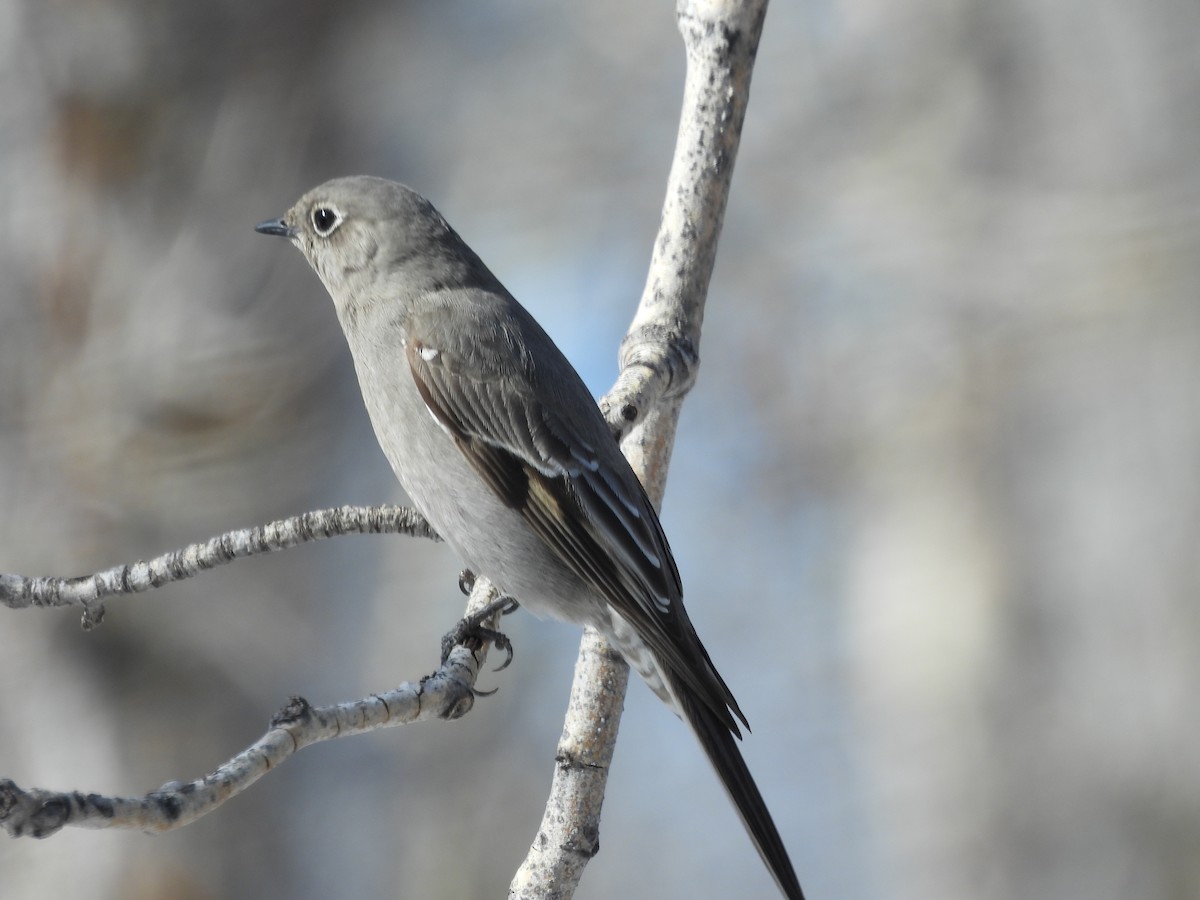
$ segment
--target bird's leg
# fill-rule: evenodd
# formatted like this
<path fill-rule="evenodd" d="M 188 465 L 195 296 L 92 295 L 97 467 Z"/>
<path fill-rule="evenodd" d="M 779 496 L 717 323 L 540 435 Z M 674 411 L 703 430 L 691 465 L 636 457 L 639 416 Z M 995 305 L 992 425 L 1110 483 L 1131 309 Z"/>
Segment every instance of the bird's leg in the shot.
<path fill-rule="evenodd" d="M 442 661 L 444 664 L 454 646 L 461 644 L 474 650 L 480 648 L 484 642 L 490 641 L 497 649 L 504 650 L 507 654 L 505 662 L 497 667 L 496 671 L 502 670 L 510 664 L 514 656 L 513 644 L 502 632 L 482 625 L 497 613 L 504 615 L 510 614 L 519 607 L 519 603 L 511 596 L 503 595 L 474 613 L 461 619 L 442 639 Z M 466 581 L 465 576 L 470 575 L 470 580 L 474 581 L 474 576 L 467 571 L 460 578 L 460 586 Z"/>

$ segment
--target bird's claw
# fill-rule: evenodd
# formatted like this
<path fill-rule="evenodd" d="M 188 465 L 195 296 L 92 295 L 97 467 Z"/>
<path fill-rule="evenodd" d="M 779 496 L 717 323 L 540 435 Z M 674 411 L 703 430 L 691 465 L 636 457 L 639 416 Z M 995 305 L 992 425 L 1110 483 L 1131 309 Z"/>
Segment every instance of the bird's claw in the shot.
<path fill-rule="evenodd" d="M 464 596 L 469 596 L 474 587 L 475 581 L 475 574 L 469 569 L 464 568 L 459 574 L 458 583 L 459 588 Z"/>
<path fill-rule="evenodd" d="M 490 642 L 498 649 L 506 652 L 506 660 L 494 670 L 501 671 L 510 665 L 514 657 L 514 651 L 511 641 L 500 631 L 482 625 L 496 614 L 506 615 L 516 610 L 520 606 L 514 598 L 507 596 L 501 596 L 474 613 L 461 619 L 442 639 L 441 649 L 442 653 L 441 660 L 444 665 L 454 646 L 461 644 L 477 651 L 486 642 Z M 481 697 L 487 693 L 480 692 Z"/>

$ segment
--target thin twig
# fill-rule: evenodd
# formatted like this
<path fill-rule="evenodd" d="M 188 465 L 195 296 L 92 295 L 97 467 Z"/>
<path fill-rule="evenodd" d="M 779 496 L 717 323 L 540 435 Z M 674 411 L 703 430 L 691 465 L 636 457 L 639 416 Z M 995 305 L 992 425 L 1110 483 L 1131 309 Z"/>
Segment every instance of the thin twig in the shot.
<path fill-rule="evenodd" d="M 0 779 L 0 826 L 12 836 L 48 837 L 64 827 L 136 829 L 149 832 L 162 832 L 186 826 L 251 786 L 269 771 L 282 764 L 301 749 L 312 744 L 414 722 L 459 718 L 472 708 L 477 693 L 473 687 L 486 655 L 486 647 L 456 646 L 434 674 L 360 700 L 317 708 L 296 696 L 271 719 L 271 727 L 260 739 L 206 776 L 186 784 L 172 782 L 139 798 L 112 797 L 77 791 L 58 792 L 39 788 L 22 789 L 9 779 Z M 497 598 L 497 591 L 485 578 L 477 578 L 467 605 L 467 616 Z"/>
<path fill-rule="evenodd" d="M 91 575 L 68 578 L 0 574 L 0 604 L 12 608 L 39 607 L 84 606 L 83 627 L 90 630 L 102 621 L 104 610 L 101 600 L 109 596 L 142 592 L 184 579 L 234 560 L 289 548 L 307 542 L 341 535 L 398 533 L 435 540 L 441 540 L 422 516 L 414 510 L 397 506 L 343 507 L 314 511 L 250 528 L 239 529 L 163 554 L 152 559 L 114 567 Z"/>

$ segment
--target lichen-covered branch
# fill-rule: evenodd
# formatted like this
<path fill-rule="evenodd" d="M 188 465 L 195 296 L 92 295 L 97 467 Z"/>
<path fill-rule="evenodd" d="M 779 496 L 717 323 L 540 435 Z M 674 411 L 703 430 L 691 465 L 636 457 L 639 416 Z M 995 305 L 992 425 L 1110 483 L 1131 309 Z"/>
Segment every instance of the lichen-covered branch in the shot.
<path fill-rule="evenodd" d="M 644 293 L 621 350 L 622 369 L 616 385 L 600 403 L 613 434 L 624 437 L 622 448 L 656 505 L 661 503 L 682 398 L 695 380 L 703 314 L 748 98 L 751 74 L 767 6 L 766 0 L 678 0 L 677 17 L 686 52 L 687 67 L 680 127 L 658 234 Z M 509 898 L 570 898 L 598 842 L 600 812 L 628 676 L 627 666 L 598 636 L 588 631 L 583 640 L 551 790 L 542 824 L 529 852 L 510 885 Z"/>
<path fill-rule="evenodd" d="M 307 542 L 341 535 L 399 533 L 436 540 L 440 538 L 416 510 L 397 506 L 343 507 L 314 511 L 255 527 L 235 530 L 161 555 L 152 559 L 114 567 L 91 575 L 68 578 L 0 574 L 0 604 L 12 608 L 36 607 L 83 606 L 83 628 L 89 629 L 99 624 L 105 614 L 101 599 L 115 595 L 141 592 L 183 579 L 234 560 L 288 548 Z"/>
<path fill-rule="evenodd" d="M 420 721 L 459 718 L 472 708 L 477 693 L 473 687 L 486 656 L 486 646 L 460 644 L 451 650 L 446 660 L 432 675 L 359 700 L 317 708 L 297 696 L 272 718 L 271 727 L 260 739 L 204 777 L 188 783 L 172 782 L 139 798 L 113 797 L 79 791 L 54 791 L 41 788 L 22 789 L 9 779 L 0 779 L 0 826 L 14 837 L 48 837 L 64 827 L 119 828 L 161 832 L 185 826 L 245 790 L 303 748 L 311 744 Z M 496 589 L 484 578 L 477 578 L 466 609 L 469 616 L 497 598 Z"/>

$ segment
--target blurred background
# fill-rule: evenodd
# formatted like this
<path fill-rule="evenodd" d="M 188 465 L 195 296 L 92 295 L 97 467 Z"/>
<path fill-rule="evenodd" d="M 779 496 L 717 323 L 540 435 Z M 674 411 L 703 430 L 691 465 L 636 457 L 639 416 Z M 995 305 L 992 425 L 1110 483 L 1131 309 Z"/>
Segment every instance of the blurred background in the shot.
<path fill-rule="evenodd" d="M 1200 174 L 1200 6 L 1191 0 L 775 2 L 768 14 L 706 321 L 700 380 L 684 409 L 663 516 L 684 578 L 691 616 L 755 728 L 745 752 L 813 900 L 1060 898 L 1171 900 L 1200 896 Z M 328 176 L 366 172 L 402 179 L 426 193 L 563 347 L 599 396 L 615 379 L 617 345 L 639 298 L 673 147 L 684 61 L 670 3 L 163 2 L 159 0 L 0 1 L 0 274 L 0 571 L 73 576 L 314 507 L 403 500 L 369 428 L 330 301 L 295 250 L 251 231 Z M 81 633 L 76 612 L 0 612 L 0 773 L 24 785 L 131 795 L 202 775 L 257 737 L 291 693 L 321 704 L 358 697 L 433 670 L 441 635 L 461 614 L 456 562 L 445 548 L 395 537 L 355 537 L 243 562 L 149 595 L 112 602 L 102 629 Z M 410 727 L 312 748 L 198 824 L 165 836 L 68 830 L 45 841 L 0 841 L 4 898 L 469 897 L 501 896 L 539 824 L 578 640 L 575 630 L 519 614 L 506 622 L 517 660 L 463 722 Z M 603 820 L 601 853 L 589 866 L 578 897 L 771 897 L 774 888 L 689 733 L 639 684 L 632 684 Z"/>

